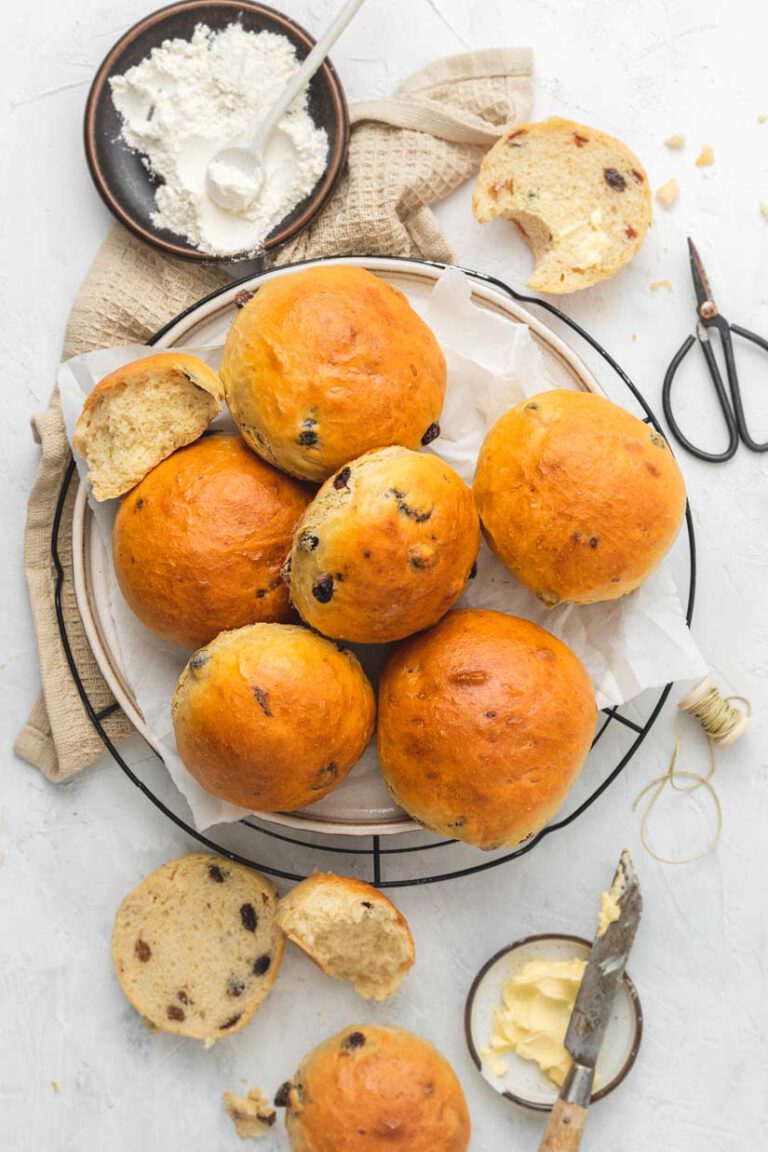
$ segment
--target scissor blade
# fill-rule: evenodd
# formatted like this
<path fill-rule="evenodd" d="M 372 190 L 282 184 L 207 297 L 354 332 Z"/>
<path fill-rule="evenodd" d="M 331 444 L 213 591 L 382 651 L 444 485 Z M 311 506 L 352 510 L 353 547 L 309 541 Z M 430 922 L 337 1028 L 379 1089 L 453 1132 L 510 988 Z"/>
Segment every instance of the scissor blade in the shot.
<path fill-rule="evenodd" d="M 642 901 L 638 879 L 629 853 L 625 850 L 621 856 L 611 891 L 618 903 L 619 917 L 596 936 L 575 1003 L 565 1039 L 565 1048 L 576 1063 L 594 1068 L 611 1015 L 615 993 L 622 978 L 627 959 L 632 946 L 642 910 Z"/>
<path fill-rule="evenodd" d="M 715 303 L 701 257 L 694 243 L 689 237 L 688 242 L 691 270 L 699 309 L 707 301 Z"/>

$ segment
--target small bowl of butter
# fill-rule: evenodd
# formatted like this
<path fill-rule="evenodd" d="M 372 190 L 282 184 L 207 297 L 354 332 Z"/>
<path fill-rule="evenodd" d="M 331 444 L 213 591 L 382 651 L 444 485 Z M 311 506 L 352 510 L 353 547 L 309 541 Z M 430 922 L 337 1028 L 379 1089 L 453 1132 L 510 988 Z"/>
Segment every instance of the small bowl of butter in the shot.
<path fill-rule="evenodd" d="M 523 1107 L 539 1111 L 551 1111 L 571 1062 L 563 1042 L 592 942 L 576 936 L 549 934 L 527 937 L 500 951 L 485 964 L 473 982 L 466 1002 L 465 1017 L 466 1038 L 472 1060 L 492 1089 Z M 597 1063 L 593 1103 L 605 1097 L 623 1081 L 634 1063 L 641 1041 L 643 1025 L 642 1008 L 634 985 L 626 972 L 615 998 L 612 1015 Z"/>

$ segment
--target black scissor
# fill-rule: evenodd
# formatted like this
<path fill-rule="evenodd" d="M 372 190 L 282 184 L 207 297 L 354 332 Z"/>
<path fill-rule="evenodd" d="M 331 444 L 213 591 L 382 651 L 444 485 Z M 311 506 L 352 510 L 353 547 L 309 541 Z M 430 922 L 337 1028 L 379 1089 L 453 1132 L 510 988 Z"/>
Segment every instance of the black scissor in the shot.
<path fill-rule="evenodd" d="M 669 365 L 663 384 L 662 399 L 665 416 L 675 438 L 688 451 L 700 459 L 711 462 L 724 462 L 733 457 L 741 440 L 752 451 L 763 452 L 768 450 L 768 442 L 758 443 L 750 435 L 746 423 L 731 337 L 732 333 L 749 341 L 768 352 L 768 340 L 725 319 L 714 302 L 701 258 L 690 237 L 688 241 L 691 268 L 697 301 L 698 320 L 696 334 L 689 335 Z M 671 389 L 676 372 L 695 342 L 700 345 L 713 382 L 728 431 L 729 439 L 727 448 L 719 453 L 707 452 L 693 445 L 679 428 L 671 408 Z M 730 402 L 714 353 L 710 336 L 712 328 L 718 331 L 724 355 L 730 396 Z"/>

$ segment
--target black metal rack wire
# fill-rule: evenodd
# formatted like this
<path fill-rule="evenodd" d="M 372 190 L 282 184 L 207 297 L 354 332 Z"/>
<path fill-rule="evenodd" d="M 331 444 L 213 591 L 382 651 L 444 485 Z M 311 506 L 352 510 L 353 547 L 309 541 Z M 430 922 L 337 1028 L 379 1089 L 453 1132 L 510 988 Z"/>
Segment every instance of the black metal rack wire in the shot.
<path fill-rule="evenodd" d="M 605 709 L 592 745 L 593 750 L 613 725 L 630 743 L 621 748 L 617 762 L 574 809 L 513 850 L 484 854 L 457 841 L 440 839 L 425 831 L 399 834 L 396 846 L 388 847 L 389 836 L 339 837 L 318 833 L 300 835 L 252 816 L 233 826 L 217 826 L 217 839 L 196 830 L 186 817 L 172 806 L 173 798 L 163 799 L 156 781 L 142 779 L 138 763 L 130 765 L 104 728 L 104 721 L 120 706 L 115 703 L 97 712 L 88 695 L 68 637 L 62 605 L 66 576 L 58 550 L 61 524 L 68 492 L 77 473 L 71 460 L 61 486 L 51 535 L 51 554 L 56 574 L 55 599 L 57 622 L 68 664 L 85 710 L 108 751 L 126 776 L 166 817 L 201 844 L 226 857 L 285 880 L 300 880 L 326 858 L 344 857 L 346 866 L 382 889 L 430 884 L 487 871 L 531 852 L 541 841 L 571 824 L 586 812 L 623 772 L 653 727 L 672 688 L 671 682 L 653 694 L 646 715 L 634 720 L 616 707 Z M 544 309 L 580 337 L 613 371 L 645 415 L 641 418 L 664 436 L 662 427 L 635 384 L 602 345 L 577 323 L 550 302 L 518 292 L 497 278 L 462 268 L 471 277 L 492 286 L 519 303 Z M 696 550 L 692 515 L 688 504 L 686 510 L 689 574 L 686 620 L 691 623 L 696 589 Z M 273 858 L 256 859 L 249 846 L 258 837 L 259 856 L 268 845 Z M 448 853 L 449 863 L 431 870 L 431 860 L 443 860 Z M 207 301 L 237 285 L 233 283 L 209 295 Z M 169 324 L 148 342 L 153 345 L 162 337 Z M 447 265 L 436 262 L 423 262 L 443 270 Z M 181 808 L 184 803 L 179 794 L 176 801 Z"/>

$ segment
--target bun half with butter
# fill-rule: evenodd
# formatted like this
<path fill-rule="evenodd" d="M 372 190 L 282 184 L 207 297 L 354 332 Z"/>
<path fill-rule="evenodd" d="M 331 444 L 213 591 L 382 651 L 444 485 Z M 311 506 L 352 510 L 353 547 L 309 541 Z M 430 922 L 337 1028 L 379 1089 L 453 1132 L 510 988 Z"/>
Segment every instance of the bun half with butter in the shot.
<path fill-rule="evenodd" d="M 179 680 L 172 704 L 172 717 L 178 753 L 189 773 L 208 791 L 226 801 L 258 812 L 293 811 L 322 798 L 342 781 L 360 757 L 372 736 L 375 712 L 374 693 L 354 654 L 302 627 L 277 624 L 259 624 L 224 633 L 192 656 Z"/>
<path fill-rule="evenodd" d="M 373 449 L 397 443 L 414 449 L 436 437 L 446 386 L 446 361 L 434 336 L 400 291 L 360 267 L 325 265 L 278 276 L 264 284 L 236 318 L 227 336 L 220 371 L 230 411 L 248 444 L 266 460 L 293 475 L 319 483 L 351 459 Z"/>
<path fill-rule="evenodd" d="M 285 1083 L 276 1096 L 275 1105 L 286 1107 L 286 1126 L 292 1152 L 466 1152 L 470 1138 L 470 1118 L 462 1088 L 450 1065 L 431 1043 L 401 1028 L 354 1024 L 319 1045 L 302 1061 L 293 1080 Z"/>
<path fill-rule="evenodd" d="M 265 464 L 236 436 L 210 435 L 177 452 L 153 469 L 122 501 L 113 526 L 113 559 L 120 590 L 131 609 L 148 630 L 166 640 L 192 650 L 214 638 L 219 632 L 258 622 L 284 622 L 291 618 L 287 592 L 280 574 L 297 523 L 312 496 L 311 489 Z"/>
<path fill-rule="evenodd" d="M 305 621 L 325 635 L 361 643 L 382 643 L 396 640 L 436 623 L 458 599 L 471 577 L 480 542 L 479 522 L 471 489 L 444 461 L 430 453 L 417 453 L 401 447 L 391 447 L 368 453 L 344 466 L 323 485 L 299 523 L 285 575 L 290 585 L 291 600 Z"/>
<path fill-rule="evenodd" d="M 487 541 L 500 560 L 550 608 L 564 601 L 583 604 L 616 599 L 636 589 L 659 564 L 678 536 L 685 512 L 686 495 L 682 474 L 663 436 L 621 407 L 594 393 L 555 389 L 530 398 L 504 414 L 490 430 L 481 448 L 474 483 L 475 498 Z"/>
<path fill-rule="evenodd" d="M 472 202 L 475 218 L 482 224 L 498 218 L 514 221 L 532 251 L 536 266 L 527 284 L 532 290 L 558 294 L 579 290 L 612 276 L 636 254 L 648 230 L 653 215 L 649 181 L 640 161 L 626 145 L 601 131 L 557 116 L 545 121 L 518 125 L 499 139 L 483 160 Z"/>
<path fill-rule="evenodd" d="M 585 668 L 565 644 L 533 623 L 495 611 L 467 610 L 450 613 L 436 626 L 396 645 L 385 663 L 379 686 L 378 752 L 381 770 L 394 799 L 415 819 L 434 832 L 488 849 L 518 844 L 541 830 L 559 810 L 589 751 L 597 717 L 594 690 Z"/>

